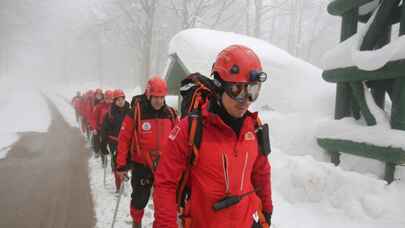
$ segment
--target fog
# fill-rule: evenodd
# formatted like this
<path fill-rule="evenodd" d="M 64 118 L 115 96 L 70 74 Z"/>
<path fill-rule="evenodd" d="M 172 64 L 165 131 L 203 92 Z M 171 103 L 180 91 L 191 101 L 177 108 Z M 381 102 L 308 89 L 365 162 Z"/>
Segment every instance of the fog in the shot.
<path fill-rule="evenodd" d="M 93 82 L 101 86 L 122 87 L 131 87 L 144 84 L 146 78 L 152 74 L 161 74 L 167 60 L 169 40 L 178 32 L 184 29 L 198 27 L 240 33 L 263 39 L 315 65 L 320 66 L 320 56 L 338 42 L 340 27 L 340 18 L 328 15 L 326 8 L 329 0 L 226 0 L 222 1 L 208 0 L 52 0 L 1 0 L 0 7 L 0 78 L 13 78 L 22 82 L 34 82 L 39 84 L 51 82 L 73 85 L 80 83 Z"/>

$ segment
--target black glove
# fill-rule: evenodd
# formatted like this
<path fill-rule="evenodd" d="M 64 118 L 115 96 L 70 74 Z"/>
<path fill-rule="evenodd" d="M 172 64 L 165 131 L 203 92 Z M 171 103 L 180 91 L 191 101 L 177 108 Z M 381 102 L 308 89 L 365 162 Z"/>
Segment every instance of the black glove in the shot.
<path fill-rule="evenodd" d="M 270 226 L 271 225 L 271 221 L 272 213 L 264 211 L 263 213 L 267 224 Z"/>

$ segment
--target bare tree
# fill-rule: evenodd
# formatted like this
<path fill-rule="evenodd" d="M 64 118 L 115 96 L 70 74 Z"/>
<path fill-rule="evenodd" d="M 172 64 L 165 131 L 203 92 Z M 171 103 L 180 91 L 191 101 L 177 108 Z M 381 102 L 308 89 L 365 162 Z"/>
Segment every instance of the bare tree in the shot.
<path fill-rule="evenodd" d="M 173 9 L 177 16 L 181 18 L 181 29 L 184 29 L 196 27 L 199 23 L 204 24 L 209 28 L 213 28 L 217 25 L 228 19 L 224 18 L 224 14 L 237 0 L 225 0 L 221 1 L 211 0 L 177 0 L 170 0 L 171 5 L 171 9 Z"/>

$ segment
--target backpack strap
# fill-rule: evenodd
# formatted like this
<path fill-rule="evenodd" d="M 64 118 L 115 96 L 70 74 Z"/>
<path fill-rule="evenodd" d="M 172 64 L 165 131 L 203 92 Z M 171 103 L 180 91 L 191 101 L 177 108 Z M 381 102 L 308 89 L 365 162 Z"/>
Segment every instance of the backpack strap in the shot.
<path fill-rule="evenodd" d="M 176 196 L 176 200 L 178 207 L 179 212 L 182 212 L 184 210 L 186 198 L 187 198 L 189 193 L 187 188 L 187 184 L 190 177 L 191 170 L 194 165 L 196 165 L 198 159 L 199 153 L 199 149 L 201 144 L 202 132 L 202 125 L 203 125 L 201 113 L 201 104 L 197 104 L 201 102 L 200 96 L 195 98 L 193 103 L 194 111 L 190 112 L 188 116 L 189 126 L 188 134 L 189 138 L 188 144 L 191 149 L 191 154 L 186 168 L 182 175 L 179 183 L 177 187 Z"/>
<path fill-rule="evenodd" d="M 136 98 L 133 106 L 134 110 L 133 111 L 133 132 L 130 150 L 130 154 L 135 149 L 137 153 L 140 153 L 141 150 L 140 143 L 139 135 L 141 122 L 141 113 L 140 102 L 138 98 Z"/>
<path fill-rule="evenodd" d="M 177 114 L 175 110 L 171 107 L 168 107 L 168 110 L 170 114 L 170 119 L 172 123 L 172 127 L 174 127 L 174 126 L 177 122 Z"/>

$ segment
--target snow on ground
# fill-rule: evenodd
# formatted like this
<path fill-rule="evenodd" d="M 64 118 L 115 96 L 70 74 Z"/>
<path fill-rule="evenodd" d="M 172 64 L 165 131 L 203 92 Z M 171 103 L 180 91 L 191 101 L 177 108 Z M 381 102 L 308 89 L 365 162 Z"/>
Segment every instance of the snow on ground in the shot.
<path fill-rule="evenodd" d="M 0 81 L 0 149 L 0 159 L 6 158 L 7 153 L 11 145 L 19 139 L 19 133 L 30 132 L 47 132 L 51 119 L 47 104 L 43 98 L 39 90 L 27 84 L 4 78 Z"/>
<path fill-rule="evenodd" d="M 111 227 L 114 211 L 117 201 L 118 195 L 115 191 L 114 177 L 113 177 L 110 166 L 107 167 L 106 183 L 105 187 L 103 182 L 104 172 L 101 166 L 101 160 L 93 157 L 89 160 L 90 176 L 90 186 L 91 186 L 97 219 L 96 228 L 104 228 Z M 132 190 L 129 180 L 125 185 L 124 192 L 121 199 L 115 225 L 116 228 L 125 228 L 132 227 L 132 219 L 129 213 L 130 203 L 130 197 Z M 143 222 L 143 227 L 152 227 L 153 218 L 152 201 L 151 199 L 145 210 Z"/>
<path fill-rule="evenodd" d="M 275 205 L 274 222 L 277 227 L 309 227 L 313 228 L 330 227 L 344 227 L 348 228 L 355 227 L 404 227 L 405 221 L 402 214 L 405 209 L 405 201 L 402 196 L 405 188 L 405 184 L 399 182 L 388 185 L 383 181 L 375 178 L 365 176 L 356 172 L 345 171 L 328 163 L 318 162 L 310 156 L 292 156 L 286 155 L 274 147 L 270 158 L 272 166 L 272 179 Z"/>

